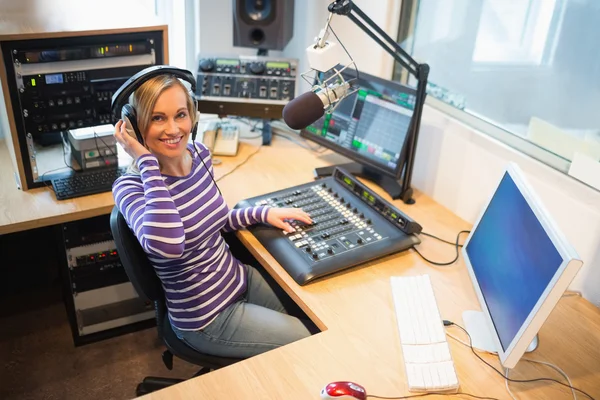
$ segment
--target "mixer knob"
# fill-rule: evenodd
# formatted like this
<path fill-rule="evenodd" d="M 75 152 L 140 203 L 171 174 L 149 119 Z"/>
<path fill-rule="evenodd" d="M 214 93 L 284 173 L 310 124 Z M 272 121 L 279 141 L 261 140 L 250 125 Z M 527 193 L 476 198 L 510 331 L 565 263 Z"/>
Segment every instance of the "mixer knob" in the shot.
<path fill-rule="evenodd" d="M 322 183 L 321 186 L 321 187 L 326 188 L 327 187 L 326 183 Z"/>
<path fill-rule="evenodd" d="M 334 193 L 333 196 L 335 198 L 337 198 L 339 195 L 336 193 Z"/>
<path fill-rule="evenodd" d="M 312 254 L 313 259 L 315 259 L 315 260 L 319 258 L 319 257 L 318 253 L 314 252 Z"/>
<path fill-rule="evenodd" d="M 341 203 L 345 203 L 345 199 L 342 197 L 341 196 L 340 201 Z"/>
<path fill-rule="evenodd" d="M 347 224 L 349 222 L 348 220 L 344 218 L 345 219 L 343 219 L 339 222 L 343 225 Z"/>
<path fill-rule="evenodd" d="M 360 213 L 359 217 L 362 219 L 363 217 L 364 219 L 364 213 Z"/>
<path fill-rule="evenodd" d="M 328 248 L 327 251 L 328 254 L 332 255 L 334 252 L 332 248 Z"/>
<path fill-rule="evenodd" d="M 261 74 L 265 71 L 265 65 L 262 63 L 252 63 L 250 66 L 250 71 L 254 74 L 260 75 Z"/>
<path fill-rule="evenodd" d="M 328 188 L 328 192 L 330 193 L 334 191 L 333 190 L 332 188 Z"/>
<path fill-rule="evenodd" d="M 353 210 L 353 211 L 355 214 L 358 213 L 358 209 L 355 207 Z"/>
<path fill-rule="evenodd" d="M 347 203 L 346 208 L 350 209 L 352 206 L 350 203 Z"/>
<path fill-rule="evenodd" d="M 363 244 L 363 239 L 358 238 L 360 239 L 357 240 L 357 244 Z"/>
<path fill-rule="evenodd" d="M 211 71 L 214 67 L 214 63 L 210 60 L 209 59 L 205 59 L 200 62 L 200 68 L 203 72 L 207 72 Z"/>
<path fill-rule="evenodd" d="M 365 222 L 368 224 L 371 224 L 372 223 L 371 219 L 367 219 Z"/>
<path fill-rule="evenodd" d="M 306 252 L 309 253 L 312 251 L 311 247 L 309 246 L 308 245 L 305 249 Z"/>

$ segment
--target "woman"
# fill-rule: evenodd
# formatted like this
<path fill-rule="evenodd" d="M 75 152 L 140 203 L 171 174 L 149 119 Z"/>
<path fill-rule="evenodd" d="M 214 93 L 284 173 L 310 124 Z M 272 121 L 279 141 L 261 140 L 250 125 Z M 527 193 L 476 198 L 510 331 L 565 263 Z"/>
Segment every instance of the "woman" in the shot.
<path fill-rule="evenodd" d="M 133 168 L 137 173 L 122 175 L 112 186 L 116 204 L 146 252 L 158 275 L 165 291 L 169 320 L 178 337 L 200 352 L 221 356 L 236 357 L 249 357 L 308 336 L 312 333 L 303 321 L 286 313 L 284 305 L 276 293 L 280 288 L 270 286 L 253 267 L 243 264 L 232 255 L 220 231 L 228 232 L 257 223 L 266 223 L 290 232 L 294 230 L 285 220 L 294 219 L 311 224 L 310 216 L 300 209 L 257 207 L 232 210 L 228 208 L 213 179 L 211 157 L 207 148 L 199 142 L 192 146 L 188 141 L 196 116 L 193 98 L 180 80 L 170 75 L 161 75 L 150 79 L 134 92 L 130 101 L 137 114 L 137 123 L 144 140 L 144 146 L 128 133 L 122 120 L 116 124 L 114 135 L 117 141 L 134 160 Z"/>

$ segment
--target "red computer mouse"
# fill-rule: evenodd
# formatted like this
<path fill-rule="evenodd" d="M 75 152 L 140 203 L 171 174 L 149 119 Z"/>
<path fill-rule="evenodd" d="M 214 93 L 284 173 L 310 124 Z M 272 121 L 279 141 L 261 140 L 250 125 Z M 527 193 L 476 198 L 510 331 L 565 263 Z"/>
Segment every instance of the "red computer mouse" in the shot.
<path fill-rule="evenodd" d="M 341 381 L 330 383 L 323 388 L 320 393 L 321 399 L 326 400 L 367 400 L 367 394 L 365 388 L 353 382 Z"/>

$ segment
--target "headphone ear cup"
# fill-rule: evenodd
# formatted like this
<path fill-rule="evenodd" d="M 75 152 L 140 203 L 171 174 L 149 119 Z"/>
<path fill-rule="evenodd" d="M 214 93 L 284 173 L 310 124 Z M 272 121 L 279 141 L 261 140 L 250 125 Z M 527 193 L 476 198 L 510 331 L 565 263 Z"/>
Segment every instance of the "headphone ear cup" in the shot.
<path fill-rule="evenodd" d="M 122 109 L 121 116 L 124 122 L 127 133 L 136 140 L 143 145 L 144 141 L 142 136 L 138 128 L 137 123 L 137 118 L 135 110 L 130 104 L 125 104 Z"/>

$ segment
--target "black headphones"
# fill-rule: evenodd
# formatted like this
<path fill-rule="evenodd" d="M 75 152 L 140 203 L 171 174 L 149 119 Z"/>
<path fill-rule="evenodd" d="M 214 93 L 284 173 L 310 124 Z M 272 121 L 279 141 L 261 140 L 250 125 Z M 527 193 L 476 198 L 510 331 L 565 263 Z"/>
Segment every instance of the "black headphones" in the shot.
<path fill-rule="evenodd" d="M 141 70 L 130 78 L 112 95 L 111 108 L 114 118 L 118 120 L 120 117 L 126 124 L 126 129 L 130 136 L 135 137 L 141 144 L 145 143 L 137 124 L 137 116 L 135 108 L 129 102 L 129 98 L 133 92 L 137 89 L 144 83 L 154 77 L 161 75 L 172 75 L 185 81 L 190 83 L 192 93 L 196 92 L 196 81 L 193 74 L 190 71 L 171 66 L 157 65 Z M 196 122 L 191 132 L 192 143 L 196 143 L 195 142 L 199 120 L 199 113 L 196 105 L 195 109 L 196 113 Z"/>

